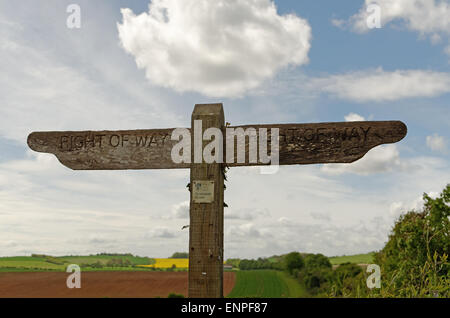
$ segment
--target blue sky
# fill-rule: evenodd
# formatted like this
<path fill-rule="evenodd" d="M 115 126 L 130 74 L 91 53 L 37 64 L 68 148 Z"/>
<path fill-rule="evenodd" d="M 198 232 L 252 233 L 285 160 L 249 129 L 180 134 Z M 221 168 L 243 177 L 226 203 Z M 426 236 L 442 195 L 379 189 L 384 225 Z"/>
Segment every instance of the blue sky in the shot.
<path fill-rule="evenodd" d="M 228 11 L 211 2 L 202 9 L 198 1 L 188 8 L 174 1 L 157 0 L 154 10 L 166 7 L 170 23 L 154 23 L 155 15 L 149 14 L 149 1 L 78 1 L 25 1 L 0 3 L 0 72 L 0 255 L 24 255 L 37 252 L 58 255 L 105 252 L 128 252 L 156 257 L 165 257 L 176 251 L 187 251 L 188 232 L 179 230 L 188 222 L 188 171 L 104 171 L 74 172 L 64 167 L 51 155 L 34 153 L 26 147 L 26 137 L 31 131 L 125 129 L 184 127 L 190 126 L 190 117 L 195 103 L 223 102 L 227 121 L 234 124 L 344 121 L 362 117 L 367 120 L 401 120 L 408 125 L 408 136 L 398 144 L 377 147 L 355 164 L 283 167 L 275 175 L 262 175 L 255 168 L 238 168 L 231 171 L 226 193 L 225 230 L 225 257 L 257 257 L 284 253 L 294 250 L 335 255 L 367 252 L 382 248 L 395 219 L 407 210 L 421 207 L 422 192 L 438 194 L 449 181 L 450 67 L 450 1 L 417 0 L 413 1 L 393 0 L 366 1 L 381 6 L 381 29 L 364 29 L 365 1 L 274 1 L 277 11 L 269 11 L 272 2 L 265 0 L 250 2 L 234 1 Z M 75 2 L 81 7 L 81 29 L 67 29 L 67 6 Z M 213 23 L 204 18 L 210 14 L 219 16 Z M 174 63 L 161 63 L 168 53 Z M 128 19 L 121 12 L 121 8 L 130 8 Z M 399 5 L 397 10 L 392 10 L 391 3 Z"/>

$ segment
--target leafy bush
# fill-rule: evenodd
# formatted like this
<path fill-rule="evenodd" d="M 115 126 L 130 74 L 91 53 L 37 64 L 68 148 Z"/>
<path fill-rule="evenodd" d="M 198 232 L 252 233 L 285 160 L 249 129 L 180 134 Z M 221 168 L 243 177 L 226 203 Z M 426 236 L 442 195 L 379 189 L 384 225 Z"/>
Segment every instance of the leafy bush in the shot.
<path fill-rule="evenodd" d="M 309 254 L 305 256 L 305 266 L 308 270 L 319 269 L 331 269 L 332 265 L 329 259 L 325 256 L 321 254 Z"/>
<path fill-rule="evenodd" d="M 182 259 L 186 259 L 189 258 L 189 253 L 185 252 L 175 252 L 170 258 Z"/>
<path fill-rule="evenodd" d="M 245 270 L 266 269 L 273 269 L 274 267 L 274 263 L 270 262 L 267 258 L 259 258 L 256 260 L 252 260 L 244 259 L 240 260 L 239 265 L 239 269 L 241 270 Z"/>
<path fill-rule="evenodd" d="M 433 199 L 424 193 L 424 209 L 419 212 L 411 211 L 400 217 L 394 227 L 387 243 L 383 249 L 375 255 L 375 262 L 381 266 L 384 284 L 381 292 L 381 296 L 422 297 L 440 296 L 449 297 L 450 275 L 450 265 L 448 261 L 448 254 L 450 250 L 450 183 L 437 198 Z"/>
<path fill-rule="evenodd" d="M 356 264 L 350 263 L 345 263 L 340 265 L 334 270 L 329 278 L 330 280 L 329 289 L 328 291 L 332 297 L 361 297 L 367 295 L 368 289 L 366 285 L 365 274 L 362 267 Z"/>
<path fill-rule="evenodd" d="M 61 260 L 51 256 L 45 256 L 45 261 L 52 264 L 60 265 L 64 265 L 64 261 Z"/>
<path fill-rule="evenodd" d="M 95 268 L 103 268 L 103 264 L 100 262 L 98 261 L 94 263 L 89 265 L 90 267 Z"/>
<path fill-rule="evenodd" d="M 228 265 L 230 265 L 234 267 L 239 268 L 239 264 L 241 260 L 237 258 L 233 258 L 231 259 L 227 259 L 225 264 Z"/>
<path fill-rule="evenodd" d="M 294 270 L 300 270 L 305 266 L 305 262 L 302 257 L 300 253 L 296 252 L 292 252 L 288 254 L 287 254 L 284 260 L 285 262 L 286 268 L 292 276 Z"/>
<path fill-rule="evenodd" d="M 133 257 L 133 254 L 129 253 L 109 253 L 103 252 L 105 253 L 99 253 L 94 256 L 105 256 L 122 257 Z"/>

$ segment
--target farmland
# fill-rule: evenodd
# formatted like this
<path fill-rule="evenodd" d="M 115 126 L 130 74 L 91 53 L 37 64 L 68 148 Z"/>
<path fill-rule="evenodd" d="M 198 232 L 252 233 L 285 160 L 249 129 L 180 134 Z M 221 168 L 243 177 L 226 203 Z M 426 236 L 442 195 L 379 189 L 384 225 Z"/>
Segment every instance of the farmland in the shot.
<path fill-rule="evenodd" d="M 185 269 L 189 267 L 189 259 L 168 258 L 155 258 L 154 261 L 156 261 L 152 264 L 148 265 L 138 265 L 139 267 L 150 268 L 166 269 L 171 268 L 183 268 Z"/>
<path fill-rule="evenodd" d="M 329 258 L 332 265 L 339 265 L 345 263 L 365 264 L 369 264 L 373 262 L 374 253 L 368 253 L 366 254 L 360 254 L 348 256 L 341 256 L 331 257 Z"/>
<path fill-rule="evenodd" d="M 270 270 L 251 270 L 249 271 L 238 271 L 236 274 L 236 282 L 235 286 L 231 292 L 227 297 L 232 298 L 252 297 L 261 298 L 277 298 L 300 297 L 306 297 L 307 295 L 303 288 L 295 279 L 290 277 L 285 272 Z"/>
<path fill-rule="evenodd" d="M 107 265 L 110 260 L 114 259 L 118 259 L 122 260 L 122 263 L 126 263 L 132 265 L 144 265 L 142 264 L 148 265 L 153 263 L 153 259 L 146 257 L 142 257 L 130 255 L 117 256 L 103 255 L 96 255 L 94 256 L 70 256 L 58 257 L 57 259 L 65 263 L 72 264 L 92 264 L 98 262 L 103 265 Z"/>
<path fill-rule="evenodd" d="M 65 286 L 68 274 L 56 266 L 53 271 L 33 271 L 19 272 L 11 270 L 7 272 L 0 272 L 0 283 L 3 287 L 0 291 L 0 297 L 36 297 L 40 298 L 53 297 L 87 297 L 92 298 L 101 297 L 167 297 L 171 292 L 187 296 L 188 276 L 186 271 L 177 272 L 139 270 L 139 268 L 99 271 L 82 272 L 82 289 L 69 289 Z M 256 270 L 250 271 L 224 272 L 224 296 L 238 298 L 253 297 L 270 298 L 293 297 L 307 297 L 305 290 L 296 280 L 284 272 L 271 270 Z M 36 260 L 32 260 L 37 263 L 32 266 L 44 266 Z M 45 259 L 39 262 L 45 263 Z"/>
<path fill-rule="evenodd" d="M 83 256 L 63 256 L 35 255 L 28 256 L 0 258 L 0 283 L 4 286 L 11 285 L 7 293 L 0 297 L 166 297 L 170 292 L 187 296 L 187 269 L 189 265 L 189 258 L 154 258 L 134 256 L 130 254 L 102 254 Z M 253 269 L 224 273 L 224 295 L 234 298 L 256 297 L 265 298 L 275 298 L 310 297 L 305 287 L 295 278 L 287 273 L 275 267 L 271 269 Z M 83 274 L 83 291 L 71 291 L 65 287 L 66 267 L 70 264 L 76 264 L 80 266 Z M 330 259 L 333 264 L 341 264 L 347 262 L 366 263 L 371 260 L 372 254 L 336 257 Z M 284 255 L 270 258 L 269 263 L 274 265 L 284 263 Z M 135 284 L 135 288 L 130 287 L 131 283 Z"/>
<path fill-rule="evenodd" d="M 61 272 L 42 272 L 0 273 L 0 298 L 31 298 L 118 298 L 143 298 L 166 297 L 172 293 L 183 295 L 186 297 L 188 292 L 188 272 L 126 271 L 107 271 L 103 272 L 87 272 L 81 274 L 81 289 L 70 289 L 66 287 L 66 280 L 69 274 Z M 227 295 L 233 288 L 235 281 L 235 273 L 227 271 L 224 275 L 224 295 Z"/>
<path fill-rule="evenodd" d="M 47 262 L 45 258 L 41 257 L 4 257 L 0 259 L 0 271 L 39 271 L 37 270 L 46 271 L 51 270 L 62 271 L 66 268 L 64 265 Z"/>
<path fill-rule="evenodd" d="M 39 255 L 12 257 L 4 257 L 0 258 L 0 272 L 43 271 L 65 271 L 68 264 L 76 264 L 83 268 L 84 271 L 113 270 L 127 269 L 130 270 L 147 270 L 144 268 L 139 268 L 135 265 L 150 265 L 155 263 L 154 259 L 143 257 L 134 256 L 130 254 L 117 255 L 97 254 L 99 255 L 79 256 L 71 256 L 55 257 L 47 255 Z"/>
<path fill-rule="evenodd" d="M 154 258 L 134 256 L 130 254 L 115 255 L 103 254 L 98 255 L 78 256 L 66 256 L 56 257 L 45 255 L 22 256 L 10 257 L 0 257 L 0 272 L 40 271 L 65 271 L 68 264 L 76 264 L 83 268 L 84 271 L 115 270 L 130 270 L 137 271 L 161 269 L 159 270 L 174 269 L 188 269 L 188 258 Z M 345 256 L 331 257 L 330 261 L 333 265 L 337 265 L 348 262 L 358 264 L 367 264 L 373 262 L 373 253 Z M 278 262 L 283 258 L 281 257 L 272 257 L 267 260 L 273 263 Z"/>
<path fill-rule="evenodd" d="M 138 271 L 151 270 L 166 270 L 170 269 L 177 270 L 186 270 L 189 266 L 189 259 L 185 258 L 152 258 L 135 256 L 126 254 L 127 255 L 101 255 L 79 256 L 70 256 L 56 257 L 45 255 L 36 256 L 4 257 L 0 258 L 0 272 L 40 271 L 65 271 L 68 264 L 76 264 L 82 267 L 83 271 L 122 270 Z"/>

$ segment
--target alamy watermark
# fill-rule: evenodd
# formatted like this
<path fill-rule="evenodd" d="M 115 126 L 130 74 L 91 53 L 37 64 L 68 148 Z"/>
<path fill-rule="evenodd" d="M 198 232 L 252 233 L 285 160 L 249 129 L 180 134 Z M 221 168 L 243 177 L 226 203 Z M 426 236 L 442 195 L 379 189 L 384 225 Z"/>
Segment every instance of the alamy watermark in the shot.
<path fill-rule="evenodd" d="M 372 3 L 367 6 L 366 11 L 369 14 L 366 19 L 366 23 L 368 28 L 371 29 L 377 28 L 381 28 L 381 7 L 377 4 Z"/>
<path fill-rule="evenodd" d="M 67 18 L 66 23 L 67 28 L 72 29 L 80 29 L 81 27 L 81 7 L 77 4 L 69 4 L 71 5 L 67 6 L 66 12 L 70 14 Z"/>
<path fill-rule="evenodd" d="M 366 271 L 367 273 L 371 273 L 368 277 L 366 281 L 366 284 L 369 289 L 377 288 L 377 289 L 381 288 L 381 270 L 379 265 L 375 264 L 369 264 L 367 267 Z"/>
<path fill-rule="evenodd" d="M 67 288 L 72 289 L 77 288 L 77 289 L 81 288 L 81 270 L 79 266 L 75 264 L 70 264 L 67 268 L 66 272 L 71 273 L 73 273 L 67 277 L 66 284 Z"/>
<path fill-rule="evenodd" d="M 171 153 L 171 158 L 174 163 L 191 163 L 192 160 L 191 145 L 193 139 L 193 159 L 193 163 L 233 163 L 242 164 L 267 165 L 261 167 L 261 173 L 266 174 L 272 174 L 278 172 L 279 158 L 279 128 L 270 128 L 270 138 L 268 137 L 268 128 L 260 128 L 257 130 L 251 127 L 243 128 L 225 128 L 225 138 L 221 129 L 217 128 L 208 128 L 203 133 L 202 120 L 195 120 L 193 130 L 193 138 L 189 129 L 183 128 L 174 129 L 171 136 L 171 140 L 179 142 L 173 146 Z M 203 141 L 212 141 L 206 145 L 203 149 Z M 248 149 L 246 149 L 246 138 L 248 138 Z M 224 140 L 226 146 L 224 151 Z M 270 153 L 268 148 L 270 142 Z M 248 155 L 248 162 L 245 161 Z"/>

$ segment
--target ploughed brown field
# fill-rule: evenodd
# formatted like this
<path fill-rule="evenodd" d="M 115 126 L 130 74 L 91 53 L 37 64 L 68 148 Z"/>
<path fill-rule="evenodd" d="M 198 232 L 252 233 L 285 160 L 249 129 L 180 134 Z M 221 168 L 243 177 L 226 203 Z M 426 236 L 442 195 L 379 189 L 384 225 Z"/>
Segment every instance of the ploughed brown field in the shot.
<path fill-rule="evenodd" d="M 10 297 L 17 298 L 27 298 L 31 297 L 42 298 L 52 297 L 61 298 L 79 298 L 83 297 L 92 298 L 101 298 L 108 297 L 112 298 L 127 297 L 142 297 L 146 298 L 159 297 L 166 297 L 171 293 L 181 294 L 186 297 L 188 293 L 188 272 L 118 272 L 81 272 L 81 289 L 69 289 L 66 285 L 66 281 L 70 273 L 58 272 L 46 272 L 0 273 L 0 298 Z M 224 295 L 226 296 L 233 289 L 235 282 L 235 272 L 224 272 Z"/>

